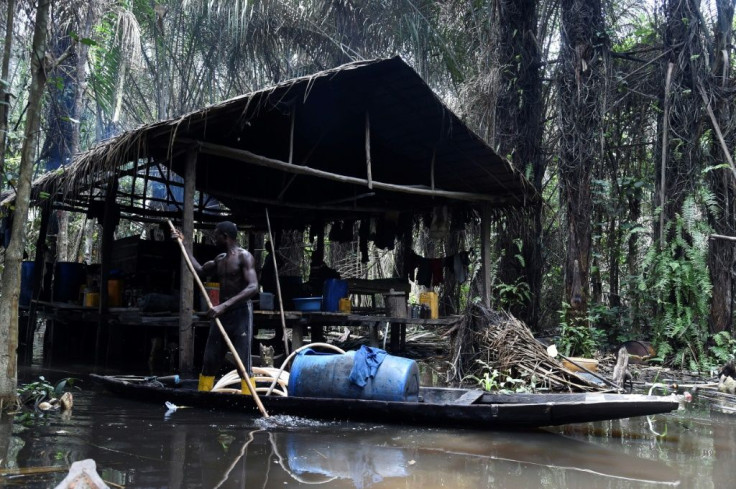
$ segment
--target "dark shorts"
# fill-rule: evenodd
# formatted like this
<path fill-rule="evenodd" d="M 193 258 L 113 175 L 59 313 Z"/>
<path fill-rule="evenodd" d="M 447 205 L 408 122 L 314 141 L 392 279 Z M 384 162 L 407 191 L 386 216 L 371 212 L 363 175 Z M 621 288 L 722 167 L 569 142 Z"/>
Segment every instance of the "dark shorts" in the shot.
<path fill-rule="evenodd" d="M 219 318 L 221 323 L 247 371 L 250 376 L 252 372 L 251 347 L 253 324 L 253 309 L 251 300 L 231 308 Z M 217 374 L 226 353 L 229 349 L 214 319 L 210 327 L 203 360 L 202 374 L 206 376 L 213 376 Z"/>

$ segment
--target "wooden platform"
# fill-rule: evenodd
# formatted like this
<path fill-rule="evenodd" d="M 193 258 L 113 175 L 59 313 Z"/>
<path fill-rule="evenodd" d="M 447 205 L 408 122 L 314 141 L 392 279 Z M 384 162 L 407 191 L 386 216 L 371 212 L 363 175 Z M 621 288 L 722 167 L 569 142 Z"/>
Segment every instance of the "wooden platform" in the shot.
<path fill-rule="evenodd" d="M 36 301 L 38 317 L 48 320 L 46 349 L 61 355 L 72 357 L 67 359 L 100 363 L 121 358 L 124 349 L 131 350 L 130 343 L 135 342 L 134 349 L 139 357 L 148 358 L 146 351 L 153 349 L 152 339 L 160 337 L 164 346 L 178 340 L 179 315 L 174 312 L 148 313 L 136 308 L 110 308 L 102 319 L 98 309 L 67 303 Z M 292 350 L 304 345 L 304 338 L 308 333 L 313 341 L 324 341 L 324 327 L 357 326 L 368 328 L 370 346 L 380 346 L 379 331 L 385 327 L 389 332 L 390 338 L 386 348 L 397 354 L 405 349 L 407 324 L 430 328 L 434 326 L 448 326 L 458 322 L 462 316 L 453 316 L 436 319 L 392 317 L 376 313 L 366 314 L 315 311 L 311 312 L 284 311 L 286 328 L 291 330 Z M 281 344 L 281 323 L 280 312 L 254 310 L 254 336 L 262 329 L 275 330 L 277 337 L 274 344 Z M 206 337 L 210 322 L 203 313 L 195 313 L 192 324 L 199 342 Z M 99 327 L 101 323 L 105 326 L 101 332 Z"/>

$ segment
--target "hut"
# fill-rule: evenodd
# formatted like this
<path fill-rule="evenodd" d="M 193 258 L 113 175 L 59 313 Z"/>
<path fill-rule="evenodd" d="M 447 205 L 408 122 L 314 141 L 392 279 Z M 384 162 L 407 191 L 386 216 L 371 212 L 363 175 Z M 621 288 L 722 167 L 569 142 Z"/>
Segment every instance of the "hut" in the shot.
<path fill-rule="evenodd" d="M 173 219 L 188 237 L 195 228 L 206 228 L 221 220 L 231 220 L 250 233 L 264 232 L 271 223 L 286 229 L 310 224 L 391 219 L 400 229 L 405 218 L 449 208 L 449 212 L 474 212 L 481 217 L 483 264 L 489 265 L 489 219 L 495 209 L 521 208 L 539 198 L 533 187 L 507 160 L 498 155 L 441 102 L 419 75 L 399 57 L 351 63 L 240 96 L 173 119 L 152 123 L 118 135 L 77 156 L 70 165 L 41 177 L 33 183 L 32 204 L 42 206 L 42 238 L 53 208 L 81 212 L 102 223 L 102 256 L 98 284 L 108 284 L 117 269 L 127 264 L 138 270 L 173 260 L 180 260 L 175 247 L 145 264 L 146 251 L 139 240 L 114 241 L 114 230 L 120 218 L 145 223 Z M 98 304 L 91 310 L 96 352 L 111 350 L 116 327 L 134 320 L 116 292 L 102 285 Z M 180 369 L 187 370 L 193 366 L 192 283 L 182 279 L 180 312 L 173 325 L 178 328 Z M 59 319 L 66 311 L 51 299 L 43 312 Z M 37 271 L 34 281 L 34 297 L 38 299 L 40 276 Z M 484 285 L 486 302 L 490 296 L 488 278 Z M 366 319 L 341 317 L 340 322 Z M 6 194 L 4 204 L 15 198 Z"/>

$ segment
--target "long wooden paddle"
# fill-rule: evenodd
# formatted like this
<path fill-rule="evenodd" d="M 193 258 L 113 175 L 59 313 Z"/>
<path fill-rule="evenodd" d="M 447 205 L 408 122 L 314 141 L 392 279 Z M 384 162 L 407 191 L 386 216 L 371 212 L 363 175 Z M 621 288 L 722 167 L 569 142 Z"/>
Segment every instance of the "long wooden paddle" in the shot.
<path fill-rule="evenodd" d="M 219 330 L 235 360 L 242 377 L 245 381 L 257 406 L 265 418 L 269 417 L 254 387 L 251 382 L 248 374 L 235 348 L 227 334 L 219 318 L 214 318 Z M 167 220 L 172 232 L 178 235 L 177 240 L 188 267 L 194 279 L 207 303 L 208 309 L 212 309 L 213 305 L 201 280 L 197 274 L 184 246 L 181 236 L 173 225 L 171 221 Z"/>

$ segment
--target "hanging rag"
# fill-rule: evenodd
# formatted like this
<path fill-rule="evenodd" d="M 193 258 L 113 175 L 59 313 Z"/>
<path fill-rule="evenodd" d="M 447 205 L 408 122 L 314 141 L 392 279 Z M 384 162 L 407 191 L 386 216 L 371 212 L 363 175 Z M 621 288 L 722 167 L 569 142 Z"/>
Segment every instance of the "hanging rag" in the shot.
<path fill-rule="evenodd" d="M 431 275 L 431 279 L 432 285 L 436 285 L 440 284 L 444 282 L 444 270 L 443 272 L 444 264 L 444 258 L 435 258 L 430 260 Z"/>
<path fill-rule="evenodd" d="M 361 256 L 361 262 L 365 264 L 369 262 L 368 245 L 370 230 L 370 219 L 363 219 L 360 221 L 359 234 L 359 248 Z"/>
<path fill-rule="evenodd" d="M 468 252 L 462 252 L 454 255 L 453 260 L 453 272 L 457 283 L 464 283 L 467 279 L 467 273 L 469 262 Z"/>
<path fill-rule="evenodd" d="M 375 377 L 377 371 L 387 355 L 386 351 L 377 348 L 373 348 L 362 345 L 360 349 L 355 353 L 353 367 L 349 376 L 350 382 L 362 387 L 366 385 L 369 378 Z"/>
<path fill-rule="evenodd" d="M 419 256 L 417 256 L 417 267 L 418 269 L 416 279 L 418 284 L 427 287 L 431 287 L 432 283 L 432 271 L 431 264 L 430 260 Z"/>

